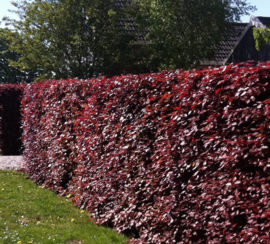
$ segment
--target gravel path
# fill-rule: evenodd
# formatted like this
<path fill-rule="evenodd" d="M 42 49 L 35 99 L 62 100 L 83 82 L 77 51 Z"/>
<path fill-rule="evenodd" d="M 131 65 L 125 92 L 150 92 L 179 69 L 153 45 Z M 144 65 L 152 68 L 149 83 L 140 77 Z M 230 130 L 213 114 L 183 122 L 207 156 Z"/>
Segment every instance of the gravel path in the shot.
<path fill-rule="evenodd" d="M 0 170 L 14 170 L 21 169 L 24 163 L 23 156 L 0 156 Z"/>

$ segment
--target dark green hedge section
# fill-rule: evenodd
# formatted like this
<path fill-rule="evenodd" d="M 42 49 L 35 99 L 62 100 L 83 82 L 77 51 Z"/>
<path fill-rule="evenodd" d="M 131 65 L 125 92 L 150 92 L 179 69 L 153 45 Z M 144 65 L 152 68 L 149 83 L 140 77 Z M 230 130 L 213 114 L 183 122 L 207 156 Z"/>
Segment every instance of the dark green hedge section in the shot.
<path fill-rule="evenodd" d="M 1 155 L 20 155 L 22 143 L 21 142 L 21 136 L 22 132 L 21 128 L 21 113 L 20 109 L 21 101 L 23 90 L 24 85 L 14 85 L 0 84 L 0 151 Z"/>
<path fill-rule="evenodd" d="M 62 195 L 71 194 L 74 202 L 78 207 L 89 210 L 97 223 L 113 227 L 119 232 L 129 235 L 131 243 L 270 243 L 270 62 L 256 65 L 250 63 L 198 70 L 186 71 L 180 70 L 142 75 L 127 75 L 108 79 L 104 77 L 90 80 L 79 80 L 75 79 L 54 81 L 26 85 L 22 103 L 23 111 L 23 141 L 26 164 L 25 172 L 36 182 Z"/>

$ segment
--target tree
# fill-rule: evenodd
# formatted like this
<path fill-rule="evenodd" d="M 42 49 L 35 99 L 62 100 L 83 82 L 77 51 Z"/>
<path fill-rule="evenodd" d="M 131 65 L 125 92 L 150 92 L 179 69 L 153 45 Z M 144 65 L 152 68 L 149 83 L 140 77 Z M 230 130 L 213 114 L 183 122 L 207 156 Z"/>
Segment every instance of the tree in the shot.
<path fill-rule="evenodd" d="M 230 30 L 232 22 L 239 21 L 241 16 L 247 14 L 256 8 L 246 3 L 246 1 L 236 0 L 182 0 L 177 1 L 171 0 L 147 0 L 143 1 L 136 1 L 135 4 L 140 5 L 141 11 L 137 14 L 138 23 L 148 27 L 146 37 L 149 44 L 144 47 L 146 49 L 145 53 L 149 54 L 145 61 L 150 70 L 164 69 L 187 68 L 194 67 L 195 64 L 204 59 L 209 59 L 213 56 L 215 48 L 218 47 L 221 40 Z M 138 16 L 140 14 L 143 16 Z"/>
<path fill-rule="evenodd" d="M 20 58 L 11 64 L 23 70 L 38 70 L 38 79 L 55 79 L 72 77 L 89 78 L 100 74 L 113 75 L 118 75 L 122 73 L 155 71 L 164 69 L 185 68 L 191 68 L 202 59 L 211 58 L 222 37 L 230 30 L 231 22 L 239 20 L 241 16 L 253 10 L 252 6 L 248 5 L 245 0 L 181 0 L 177 1 L 171 0 L 122 0 L 123 6 L 116 5 L 116 0 L 21 0 L 17 3 L 12 4 L 18 8 L 16 12 L 20 18 L 19 21 L 6 18 L 6 23 L 11 25 L 13 29 L 6 37 L 10 42 L 10 50 L 21 54 Z M 135 44 L 138 33 L 144 37 L 144 45 Z M 136 31 L 130 31 L 129 25 L 131 17 L 135 22 Z"/>
<path fill-rule="evenodd" d="M 256 48 L 259 52 L 266 44 L 270 43 L 270 29 L 266 28 L 255 28 L 254 26 L 253 31 L 253 33 L 256 45 Z"/>
<path fill-rule="evenodd" d="M 10 49 L 23 55 L 18 60 L 12 63 L 17 66 L 22 70 L 38 70 L 39 73 L 38 80 L 45 79 L 56 79 L 72 77 L 85 78 L 90 78 L 99 74 L 112 75 L 127 72 L 131 66 L 133 56 L 130 54 L 132 50 L 130 43 L 136 39 L 135 34 L 128 31 L 126 26 L 120 25 L 120 20 L 130 17 L 125 3 L 122 7 L 118 7 L 110 0 L 22 0 L 12 4 L 17 8 L 16 12 L 20 18 L 20 20 L 5 19 L 6 23 L 12 26 L 13 31 L 9 32 L 6 37 L 10 42 Z"/>
<path fill-rule="evenodd" d="M 17 68 L 10 65 L 10 62 L 18 61 L 18 60 L 21 56 L 18 54 L 14 52 L 9 50 L 9 43 L 5 38 L 5 34 L 10 31 L 9 30 L 0 28 L 0 83 L 7 83 L 14 84 L 23 82 L 24 83 L 28 83 L 33 81 L 35 76 L 34 72 L 29 72 L 29 70 L 22 72 Z"/>
<path fill-rule="evenodd" d="M 247 1 L 248 0 L 222 0 L 222 4 L 223 3 L 226 10 L 227 10 L 226 21 L 233 22 L 240 22 L 242 16 L 247 15 L 249 15 L 251 11 L 252 12 L 257 10 L 255 6 L 250 5 Z"/>

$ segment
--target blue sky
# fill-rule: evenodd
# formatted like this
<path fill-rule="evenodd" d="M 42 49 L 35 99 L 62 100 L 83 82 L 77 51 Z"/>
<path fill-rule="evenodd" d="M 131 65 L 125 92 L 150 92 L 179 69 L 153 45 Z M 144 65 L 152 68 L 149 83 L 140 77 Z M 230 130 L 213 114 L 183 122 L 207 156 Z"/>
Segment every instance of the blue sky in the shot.
<path fill-rule="evenodd" d="M 270 17 L 270 0 L 248 0 L 247 3 L 248 1 L 251 5 L 255 5 L 257 7 L 257 11 L 250 14 L 257 16 Z M 249 16 L 246 16 L 241 19 L 243 23 L 244 22 L 249 22 Z"/>
<path fill-rule="evenodd" d="M 251 0 L 247 2 L 249 2 L 257 7 L 258 10 L 256 12 L 252 13 L 255 16 L 270 16 L 270 0 Z M 0 0 L 1 1 L 0 6 L 0 21 L 4 16 L 8 16 L 13 17 L 15 16 L 8 12 L 9 9 L 12 9 L 11 0 Z M 246 16 L 242 18 L 242 22 L 249 22 L 249 16 Z M 0 24 L 0 27 L 4 27 L 3 22 L 1 26 Z"/>
<path fill-rule="evenodd" d="M 0 6 L 0 23 L 1 21 L 4 16 L 15 17 L 17 16 L 13 14 L 8 12 L 9 9 L 13 9 L 14 11 L 14 8 L 12 4 L 11 5 L 11 0 L 0 0 L 1 1 Z M 5 25 L 2 23 L 0 26 L 0 27 L 4 27 Z"/>

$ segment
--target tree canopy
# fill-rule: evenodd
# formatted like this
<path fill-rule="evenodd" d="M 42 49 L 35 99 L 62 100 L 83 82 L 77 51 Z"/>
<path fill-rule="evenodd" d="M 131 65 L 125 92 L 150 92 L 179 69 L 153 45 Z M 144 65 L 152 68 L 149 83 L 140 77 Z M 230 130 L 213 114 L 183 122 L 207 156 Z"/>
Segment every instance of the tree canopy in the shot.
<path fill-rule="evenodd" d="M 256 48 L 258 51 L 262 49 L 266 44 L 270 43 L 270 29 L 266 28 L 253 28 L 253 33 L 256 45 Z"/>
<path fill-rule="evenodd" d="M 214 0 L 182 0 L 178 1 L 168 0 L 146 0 L 144 1 L 139 1 L 144 18 L 140 18 L 148 30 L 146 38 L 149 43 L 147 47 L 150 54 L 148 60 L 148 64 L 151 68 L 158 67 L 162 69 L 188 68 L 192 67 L 201 60 L 206 59 L 211 59 L 222 38 L 231 30 L 231 23 L 240 20 L 241 16 L 247 14 L 256 8 L 251 6 L 244 1 L 238 0 L 226 0 L 222 1 Z"/>
<path fill-rule="evenodd" d="M 38 72 L 38 79 L 64 79 L 69 77 L 88 78 L 101 74 L 110 75 L 117 75 L 124 73 L 157 71 L 162 69 L 181 68 L 191 68 L 199 61 L 212 56 L 222 37 L 230 28 L 230 23 L 239 20 L 241 16 L 247 14 L 254 9 L 244 0 L 181 0 L 177 1 L 169 0 L 113 0 L 21 0 L 12 4 L 17 8 L 16 12 L 20 20 L 5 19 L 6 23 L 12 27 L 12 31 L 8 32 L 5 37 L 10 42 L 9 49 L 20 54 L 20 58 L 11 64 L 23 70 L 34 70 Z M 137 35 L 143 36 L 144 44 L 138 43 Z M 116 2 L 123 3 L 117 6 Z"/>
<path fill-rule="evenodd" d="M 10 48 L 23 55 L 16 64 L 23 70 L 28 69 L 38 70 L 40 79 L 54 78 L 55 79 L 72 77 L 87 78 L 103 73 L 111 75 L 118 73 L 119 69 L 124 70 L 129 67 L 130 56 L 131 48 L 130 43 L 135 39 L 135 35 L 119 24 L 119 19 L 127 18 L 129 13 L 125 11 L 125 7 L 116 7 L 111 0 L 38 0 L 32 1 L 24 0 L 17 3 L 13 3 L 17 8 L 17 13 L 20 17 L 20 21 L 6 19 L 6 22 L 12 25 L 14 31 L 10 32 L 7 38 L 11 43 Z"/>
<path fill-rule="evenodd" d="M 13 61 L 14 63 L 15 61 L 16 63 L 21 56 L 15 52 L 9 50 L 9 43 L 5 38 L 5 34 L 10 31 L 7 29 L 1 29 L 0 27 L 0 83 L 10 83 L 14 84 L 24 82 L 26 83 L 35 81 L 34 80 L 35 76 L 34 72 L 30 72 L 29 70 L 25 70 L 24 72 L 21 71 L 17 68 L 11 65 Z"/>

